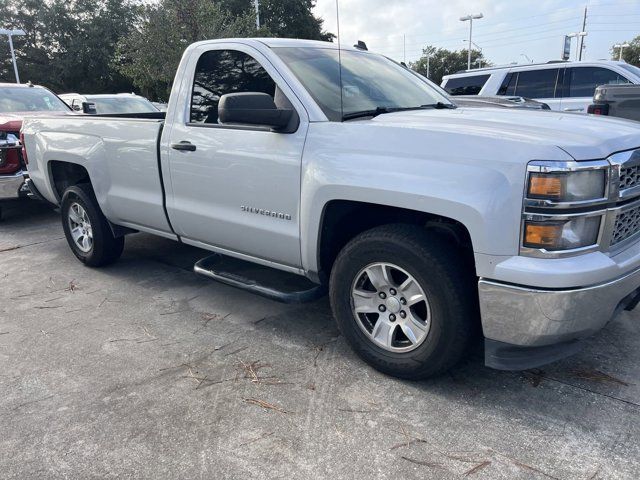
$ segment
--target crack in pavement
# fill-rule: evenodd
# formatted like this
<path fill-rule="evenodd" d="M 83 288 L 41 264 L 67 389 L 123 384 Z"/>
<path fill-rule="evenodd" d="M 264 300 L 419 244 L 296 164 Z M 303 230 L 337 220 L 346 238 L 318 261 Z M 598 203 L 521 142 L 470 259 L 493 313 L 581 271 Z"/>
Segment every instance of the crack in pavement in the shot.
<path fill-rule="evenodd" d="M 52 239 L 21 245 L 10 246 L 5 248 L 0 248 L 0 253 L 5 252 L 12 251 L 32 246 L 49 243 L 66 238 L 63 236 L 61 237 L 56 237 Z"/>

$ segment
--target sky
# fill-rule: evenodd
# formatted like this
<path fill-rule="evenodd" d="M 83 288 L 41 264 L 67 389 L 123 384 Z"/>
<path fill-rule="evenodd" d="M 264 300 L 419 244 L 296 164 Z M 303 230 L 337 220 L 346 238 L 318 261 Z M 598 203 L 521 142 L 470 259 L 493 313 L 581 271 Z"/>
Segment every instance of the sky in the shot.
<path fill-rule="evenodd" d="M 588 11 L 586 29 L 588 33 L 584 40 L 583 60 L 609 59 L 611 45 L 629 40 L 640 34 L 640 0 L 439 0 L 339 0 L 341 43 L 352 45 L 358 40 L 366 41 L 369 49 L 386 55 L 400 61 L 413 61 L 419 58 L 423 47 L 429 45 L 455 50 L 466 49 L 469 33 L 469 23 L 458 20 L 463 15 L 482 13 L 485 18 L 474 20 L 472 41 L 481 48 L 485 57 L 496 65 L 514 63 L 543 62 L 560 59 L 565 34 L 581 31 L 585 5 Z M 317 0 L 315 14 L 325 20 L 324 28 L 336 34 L 336 0 Z M 572 40 L 571 60 L 575 58 L 577 38 Z"/>

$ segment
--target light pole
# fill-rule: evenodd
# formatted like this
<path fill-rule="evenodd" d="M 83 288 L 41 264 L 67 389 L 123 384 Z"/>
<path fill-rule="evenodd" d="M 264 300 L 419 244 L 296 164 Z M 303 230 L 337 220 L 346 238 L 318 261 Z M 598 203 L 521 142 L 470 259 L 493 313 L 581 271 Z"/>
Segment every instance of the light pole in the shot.
<path fill-rule="evenodd" d="M 256 15 L 256 25 L 257 29 L 260 29 L 260 25 L 259 6 L 259 0 L 254 0 L 254 3 Z"/>
<path fill-rule="evenodd" d="M 624 43 L 622 44 L 618 44 L 614 45 L 614 49 L 617 48 L 619 48 L 619 61 L 622 61 L 623 49 L 631 46 L 630 45 L 629 43 Z"/>
<path fill-rule="evenodd" d="M 469 14 L 460 18 L 460 21 L 470 21 L 469 38 L 468 61 L 468 70 L 472 69 L 471 68 L 471 57 L 472 35 L 472 27 L 474 19 L 479 19 L 483 18 L 483 13 L 477 14 Z"/>
<path fill-rule="evenodd" d="M 16 81 L 19 85 L 20 82 L 16 60 L 15 55 L 12 38 L 14 36 L 22 36 L 26 34 L 23 30 L 16 30 L 0 29 L 0 35 L 7 35 L 13 64 Z"/>
<path fill-rule="evenodd" d="M 578 37 L 577 44 L 576 56 L 576 60 L 580 59 L 579 58 L 579 50 L 581 50 L 581 45 L 578 38 L 587 36 L 588 33 L 586 31 L 582 31 L 580 32 L 576 32 L 568 34 L 567 37 L 570 38 Z"/>
<path fill-rule="evenodd" d="M 480 51 L 480 52 L 481 57 L 483 53 L 483 49 L 476 43 L 472 41 L 470 43 L 476 48 Z M 474 63 L 480 64 L 481 62 L 481 60 L 479 59 Z M 463 38 L 463 42 L 467 42 L 470 40 L 464 39 Z"/>

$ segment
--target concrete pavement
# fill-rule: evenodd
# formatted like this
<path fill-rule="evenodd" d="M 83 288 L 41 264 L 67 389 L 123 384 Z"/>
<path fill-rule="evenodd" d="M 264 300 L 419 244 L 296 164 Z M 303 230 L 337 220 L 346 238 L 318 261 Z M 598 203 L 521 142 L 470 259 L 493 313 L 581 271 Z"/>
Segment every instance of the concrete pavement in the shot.
<path fill-rule="evenodd" d="M 30 201 L 8 209 L 0 226 L 0 478 L 48 478 L 383 479 L 544 479 L 634 479 L 640 477 L 640 310 L 621 314 L 577 356 L 533 372 L 507 373 L 484 368 L 480 352 L 472 352 L 466 362 L 446 377 L 422 382 L 399 381 L 372 370 L 353 354 L 335 328 L 326 299 L 307 305 L 282 305 L 194 275 L 190 268 L 207 252 L 143 234 L 128 236 L 122 260 L 109 268 L 95 270 L 83 267 L 68 250 L 56 212 Z"/>

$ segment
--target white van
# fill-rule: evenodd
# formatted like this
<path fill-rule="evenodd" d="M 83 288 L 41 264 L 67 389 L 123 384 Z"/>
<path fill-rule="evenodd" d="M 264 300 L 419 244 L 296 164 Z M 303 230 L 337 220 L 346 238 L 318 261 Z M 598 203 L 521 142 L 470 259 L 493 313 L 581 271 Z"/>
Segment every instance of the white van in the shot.
<path fill-rule="evenodd" d="M 441 86 L 451 95 L 472 95 L 491 96 L 498 95 L 526 97 L 546 103 L 553 110 L 573 112 L 587 112 L 587 107 L 591 104 L 595 89 L 598 85 L 617 84 L 640 84 L 640 68 L 623 62 L 602 60 L 576 62 L 554 61 L 543 64 L 516 65 L 504 67 L 492 67 L 465 71 L 443 77 Z"/>

